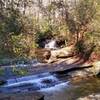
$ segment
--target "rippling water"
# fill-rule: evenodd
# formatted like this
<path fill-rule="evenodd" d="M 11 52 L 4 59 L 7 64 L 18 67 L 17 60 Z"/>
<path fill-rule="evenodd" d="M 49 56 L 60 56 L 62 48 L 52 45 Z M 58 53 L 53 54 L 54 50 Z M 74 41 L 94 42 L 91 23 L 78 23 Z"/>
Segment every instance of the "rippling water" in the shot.
<path fill-rule="evenodd" d="M 31 91 L 42 91 L 46 89 L 47 89 L 47 90 L 51 88 L 52 90 L 53 88 L 54 87 L 65 84 L 67 85 L 68 81 L 67 83 L 67 80 L 64 80 L 60 78 L 56 77 L 56 75 L 54 74 L 47 73 L 43 73 L 41 74 L 35 75 L 22 77 L 20 78 L 16 78 L 7 80 L 7 83 L 0 88 L 1 91 L 4 92 L 16 92 Z"/>
<path fill-rule="evenodd" d="M 93 93 L 100 93 L 100 79 L 98 78 L 92 78 L 87 80 L 83 80 L 79 82 L 76 82 L 72 83 L 72 82 L 67 80 L 68 78 L 68 76 L 64 74 L 60 75 L 56 73 L 43 73 L 35 75 L 34 75 L 22 77 L 20 78 L 16 78 L 7 80 L 7 83 L 4 85 L 0 87 L 0 92 L 5 93 L 21 93 L 25 92 L 34 91 L 39 92 L 45 95 L 45 100 L 77 100 L 77 98 L 78 98 L 89 95 Z"/>

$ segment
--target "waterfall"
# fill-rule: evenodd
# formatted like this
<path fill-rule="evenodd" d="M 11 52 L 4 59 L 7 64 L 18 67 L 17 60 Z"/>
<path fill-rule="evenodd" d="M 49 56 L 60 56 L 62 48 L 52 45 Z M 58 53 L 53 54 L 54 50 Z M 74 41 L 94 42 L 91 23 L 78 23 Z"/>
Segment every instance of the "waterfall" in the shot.
<path fill-rule="evenodd" d="M 57 47 L 56 40 L 51 40 L 51 41 L 46 44 L 45 43 L 45 48 L 48 49 L 57 49 Z"/>
<path fill-rule="evenodd" d="M 16 92 L 31 91 L 37 91 L 46 90 L 44 89 L 48 90 L 50 88 L 51 90 L 51 87 L 55 89 L 55 86 L 60 86 L 58 85 L 66 84 L 67 86 L 67 80 L 65 80 L 62 78 L 57 77 L 57 76 L 56 74 L 52 74 L 48 72 L 49 73 L 44 73 L 33 75 L 21 77 L 20 78 L 8 79 L 6 84 L 0 87 L 0 91 L 2 91 L 4 93 L 13 92 L 11 93 Z"/>

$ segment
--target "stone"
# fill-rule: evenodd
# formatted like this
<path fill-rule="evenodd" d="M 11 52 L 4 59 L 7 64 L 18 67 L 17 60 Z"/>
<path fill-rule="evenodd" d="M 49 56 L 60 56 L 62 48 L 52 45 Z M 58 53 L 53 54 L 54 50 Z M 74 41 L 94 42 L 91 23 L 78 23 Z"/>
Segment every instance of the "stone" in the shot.
<path fill-rule="evenodd" d="M 41 62 L 47 62 L 45 61 L 49 59 L 51 55 L 51 51 L 47 49 L 43 49 L 39 48 L 40 49 L 36 49 L 35 52 L 36 58 Z"/>
<path fill-rule="evenodd" d="M 91 65 L 93 65 L 92 69 L 91 69 L 94 74 L 96 75 L 100 73 L 100 61 L 96 61 Z"/>
<path fill-rule="evenodd" d="M 68 74 L 72 77 L 80 76 L 78 77 L 87 77 L 88 76 L 88 72 L 84 71 L 86 70 L 83 70 L 79 71 L 74 71 L 73 73 L 73 71 Z"/>
<path fill-rule="evenodd" d="M 91 94 L 91 95 L 84 97 L 79 98 L 76 100 L 100 100 L 100 94 Z"/>
<path fill-rule="evenodd" d="M 73 55 L 72 51 L 73 47 L 74 46 L 71 46 L 63 48 L 56 50 L 52 50 L 51 53 L 51 57 L 62 58 L 68 57 Z"/>
<path fill-rule="evenodd" d="M 48 60 L 50 58 L 51 54 L 52 53 L 48 50 L 49 51 L 45 51 L 43 55 L 44 59 Z"/>
<path fill-rule="evenodd" d="M 45 79 L 41 81 L 41 83 L 48 84 L 49 84 L 53 82 L 53 80 L 49 79 Z"/>
<path fill-rule="evenodd" d="M 6 81 L 2 80 L 0 80 L 0 85 L 2 85 L 6 84 Z"/>

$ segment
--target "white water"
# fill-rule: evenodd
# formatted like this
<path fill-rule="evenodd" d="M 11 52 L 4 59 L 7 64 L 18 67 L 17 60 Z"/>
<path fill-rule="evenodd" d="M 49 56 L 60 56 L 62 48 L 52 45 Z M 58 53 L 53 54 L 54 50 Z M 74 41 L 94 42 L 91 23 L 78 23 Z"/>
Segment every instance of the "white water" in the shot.
<path fill-rule="evenodd" d="M 51 40 L 49 43 L 45 44 L 45 48 L 50 49 L 57 49 L 56 42 L 55 40 Z"/>
<path fill-rule="evenodd" d="M 7 85 L 6 83 L 3 87 L 2 85 L 2 88 L 4 92 L 10 91 L 11 92 L 16 92 L 21 91 L 19 92 L 28 91 L 28 89 L 31 89 L 33 91 L 47 91 L 58 90 L 62 87 L 69 84 L 67 83 L 69 82 L 65 82 L 56 77 L 56 76 L 49 73 L 44 73 L 36 75 L 35 75 L 23 77 L 21 78 L 11 79 L 7 80 Z"/>
<path fill-rule="evenodd" d="M 63 91 L 63 88 L 70 86 L 67 84 L 69 84 L 69 80 L 68 82 L 61 83 L 56 85 L 53 87 L 45 88 L 38 91 L 43 92 L 48 92 L 46 93 L 57 92 L 55 91 L 59 92 L 60 90 L 60 93 L 62 89 Z"/>
<path fill-rule="evenodd" d="M 45 79 L 49 79 L 53 80 L 58 81 L 57 78 L 51 75 L 49 76 L 38 78 L 39 77 L 35 78 L 34 77 L 34 76 L 29 77 L 21 78 L 16 79 L 8 80 L 8 84 L 6 85 L 5 86 L 5 87 L 12 86 L 20 86 L 22 84 L 29 83 L 33 83 L 34 84 L 35 83 L 40 86 L 41 85 L 42 85 L 41 81 Z"/>

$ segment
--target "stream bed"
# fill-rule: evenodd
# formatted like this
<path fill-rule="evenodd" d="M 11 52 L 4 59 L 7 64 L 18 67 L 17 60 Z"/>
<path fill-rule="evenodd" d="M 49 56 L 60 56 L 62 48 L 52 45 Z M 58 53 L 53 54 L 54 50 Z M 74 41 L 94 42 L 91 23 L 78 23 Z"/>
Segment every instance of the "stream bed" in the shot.
<path fill-rule="evenodd" d="M 52 73 L 42 73 L 40 74 L 35 75 L 20 77 L 21 78 L 8 79 L 6 83 L 0 87 L 0 91 L 3 93 L 12 93 L 16 92 L 15 93 L 19 92 L 32 91 L 43 91 L 41 90 L 46 89 L 61 85 L 66 84 L 67 86 L 68 82 L 66 79 L 68 77 L 66 76 L 65 80 L 63 76 L 59 76 L 59 75 Z"/>
<path fill-rule="evenodd" d="M 83 81 L 76 83 L 78 82 L 74 83 L 70 83 L 69 87 L 68 85 L 67 87 L 65 84 L 61 86 L 55 87 L 51 89 L 47 89 L 47 90 L 41 92 L 44 92 L 45 98 L 45 100 L 78 100 L 78 98 L 80 98 L 90 95 L 95 94 L 99 94 L 100 92 L 100 79 L 94 78 L 91 79 L 87 80 L 83 80 Z M 84 100 L 100 100 L 100 99 L 81 99 Z"/>
<path fill-rule="evenodd" d="M 72 81 L 70 80 L 68 75 L 66 74 L 60 74 L 62 75 L 55 73 L 42 73 L 40 74 L 39 74 L 28 76 L 23 77 L 19 78 L 9 79 L 8 78 L 7 83 L 0 87 L 0 92 L 3 93 L 8 93 L 6 94 L 11 93 L 9 94 L 18 93 L 24 93 L 32 91 L 42 93 L 44 96 L 44 100 L 77 100 L 78 98 L 90 95 L 94 93 L 100 93 L 100 79 L 98 78 L 90 78 L 87 80 L 75 81 L 77 80 Z"/>

